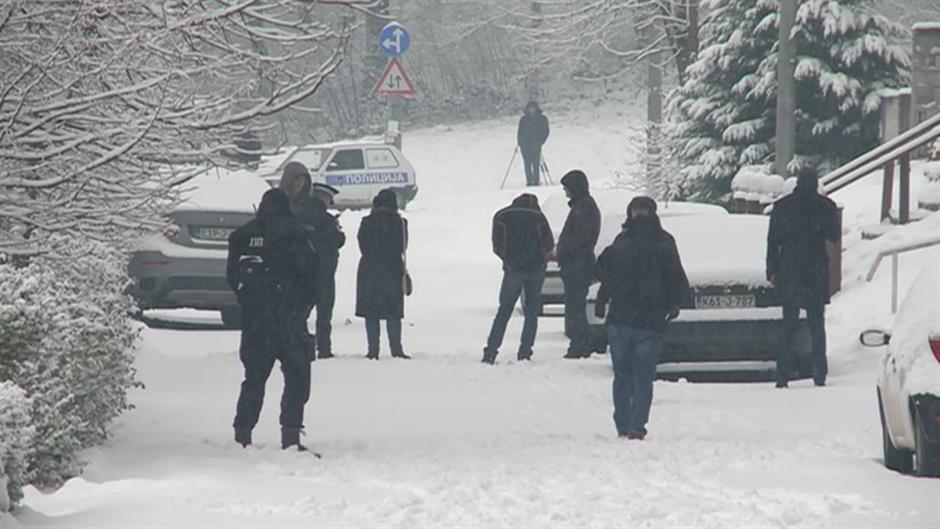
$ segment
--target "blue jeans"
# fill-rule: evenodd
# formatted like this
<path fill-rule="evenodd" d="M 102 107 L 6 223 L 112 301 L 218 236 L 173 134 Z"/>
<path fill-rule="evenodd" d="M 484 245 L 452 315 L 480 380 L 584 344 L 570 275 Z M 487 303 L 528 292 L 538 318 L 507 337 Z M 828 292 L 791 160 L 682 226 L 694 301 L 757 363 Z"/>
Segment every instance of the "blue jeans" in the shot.
<path fill-rule="evenodd" d="M 544 267 L 531 271 L 520 271 L 506 270 L 504 274 L 499 294 L 499 308 L 493 322 L 486 345 L 486 351 L 495 354 L 502 344 L 508 323 L 517 301 L 524 290 L 525 296 L 523 309 L 524 317 L 524 323 L 519 350 L 519 354 L 530 354 L 534 345 L 538 324 L 538 316 L 541 300 L 541 293 L 545 275 Z"/>
<path fill-rule="evenodd" d="M 817 383 L 824 383 L 828 372 L 828 365 L 826 353 L 827 347 L 825 328 L 825 305 L 819 305 L 810 307 L 806 307 L 807 319 L 811 340 L 811 364 L 812 376 Z M 783 308 L 783 325 L 777 357 L 777 382 L 788 381 L 795 368 L 792 349 L 793 338 L 798 330 L 800 309 L 799 305 L 785 304 Z"/>
<path fill-rule="evenodd" d="M 614 422 L 619 435 L 645 435 L 653 396 L 653 384 L 656 373 L 656 368 L 662 344 L 662 333 L 652 330 L 640 329 L 618 324 L 607 324 L 607 330 L 611 357 L 614 370 L 613 390 Z"/>

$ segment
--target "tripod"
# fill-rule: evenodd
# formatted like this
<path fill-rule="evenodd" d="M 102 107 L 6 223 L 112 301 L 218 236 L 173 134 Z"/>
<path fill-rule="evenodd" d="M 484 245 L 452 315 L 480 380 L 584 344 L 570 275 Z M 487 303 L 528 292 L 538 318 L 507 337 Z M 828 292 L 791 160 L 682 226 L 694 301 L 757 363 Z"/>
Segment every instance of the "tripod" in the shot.
<path fill-rule="evenodd" d="M 548 166 L 543 156 L 540 160 L 540 180 L 546 185 L 554 185 Z M 499 189 L 502 191 L 505 187 L 507 179 L 514 161 L 519 152 L 519 146 L 517 145 L 511 157 Z"/>

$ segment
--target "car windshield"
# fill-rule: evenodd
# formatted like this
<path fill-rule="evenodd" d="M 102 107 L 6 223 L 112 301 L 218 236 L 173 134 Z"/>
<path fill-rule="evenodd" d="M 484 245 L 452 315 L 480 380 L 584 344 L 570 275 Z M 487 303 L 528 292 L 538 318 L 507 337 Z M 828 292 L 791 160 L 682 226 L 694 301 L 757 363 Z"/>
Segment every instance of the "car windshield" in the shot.
<path fill-rule="evenodd" d="M 291 161 L 297 161 L 304 164 L 310 172 L 318 171 L 328 153 L 327 149 L 314 148 L 310 149 L 304 148 L 306 149 L 300 149 L 293 154 L 290 158 Z"/>

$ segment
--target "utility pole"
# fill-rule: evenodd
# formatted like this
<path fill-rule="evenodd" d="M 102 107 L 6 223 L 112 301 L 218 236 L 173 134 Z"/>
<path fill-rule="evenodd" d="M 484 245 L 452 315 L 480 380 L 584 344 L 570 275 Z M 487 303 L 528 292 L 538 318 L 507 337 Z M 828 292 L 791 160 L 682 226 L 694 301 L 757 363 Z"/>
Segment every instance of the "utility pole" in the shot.
<path fill-rule="evenodd" d="M 796 133 L 795 120 L 796 100 L 794 72 L 795 68 L 795 52 L 790 36 L 796 19 L 797 5 L 797 0 L 780 0 L 778 54 L 778 66 L 777 71 L 778 79 L 776 125 L 776 145 L 775 172 L 785 178 L 789 175 L 788 166 L 795 153 Z"/>

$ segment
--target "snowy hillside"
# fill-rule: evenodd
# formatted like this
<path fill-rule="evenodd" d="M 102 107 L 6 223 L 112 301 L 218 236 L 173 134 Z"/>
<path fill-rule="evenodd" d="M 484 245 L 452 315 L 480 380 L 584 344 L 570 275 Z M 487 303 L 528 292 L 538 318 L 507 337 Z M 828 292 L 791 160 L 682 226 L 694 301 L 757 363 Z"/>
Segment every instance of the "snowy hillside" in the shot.
<path fill-rule="evenodd" d="M 384 344 L 380 362 L 365 362 L 365 330 L 353 313 L 358 252 L 354 239 L 362 213 L 345 212 L 340 219 L 351 243 L 341 252 L 333 342 L 338 358 L 313 364 L 313 393 L 306 411 L 307 443 L 324 454 L 323 460 L 279 450 L 277 412 L 282 376 L 272 374 L 255 446 L 246 450 L 232 442 L 230 426 L 242 372 L 236 331 L 146 330 L 136 367 L 147 388 L 131 393 L 137 409 L 124 415 L 110 443 L 89 453 L 86 473 L 52 494 L 28 488 L 23 509 L 13 518 L 0 518 L 2 527 L 153 527 L 157 526 L 436 527 L 937 527 L 940 522 L 940 481 L 904 477 L 883 468 L 874 381 L 879 352 L 857 346 L 857 334 L 872 323 L 889 325 L 890 267 L 884 267 L 870 285 L 862 278 L 880 247 L 940 233 L 940 213 L 874 241 L 861 241 L 859 230 L 877 215 L 879 177 L 834 197 L 845 205 L 845 291 L 834 299 L 828 314 L 831 371 L 828 388 L 814 388 L 811 381 L 797 381 L 785 392 L 768 384 L 700 384 L 656 382 L 649 437 L 642 443 L 617 440 L 611 419 L 611 369 L 607 355 L 574 362 L 561 359 L 566 346 L 561 319 L 542 319 L 533 363 L 517 364 L 513 358 L 522 318 L 514 316 L 496 367 L 478 363 L 494 312 L 501 271 L 489 241 L 491 215 L 520 191 L 524 178 L 517 158 L 506 191 L 498 190 L 514 146 L 516 118 L 501 120 L 411 131 L 404 138 L 404 151 L 416 167 L 420 192 L 406 213 L 413 231 L 409 262 L 416 293 L 406 301 L 404 344 L 413 361 L 391 360 Z M 607 104 L 557 112 L 545 109 L 553 125 L 545 155 L 555 181 L 569 168 L 582 167 L 596 186 L 609 185 L 634 162 L 635 117 Z M 936 248 L 902 257 L 902 287 L 940 254 Z M 539 188 L 542 199 L 561 189 Z"/>

